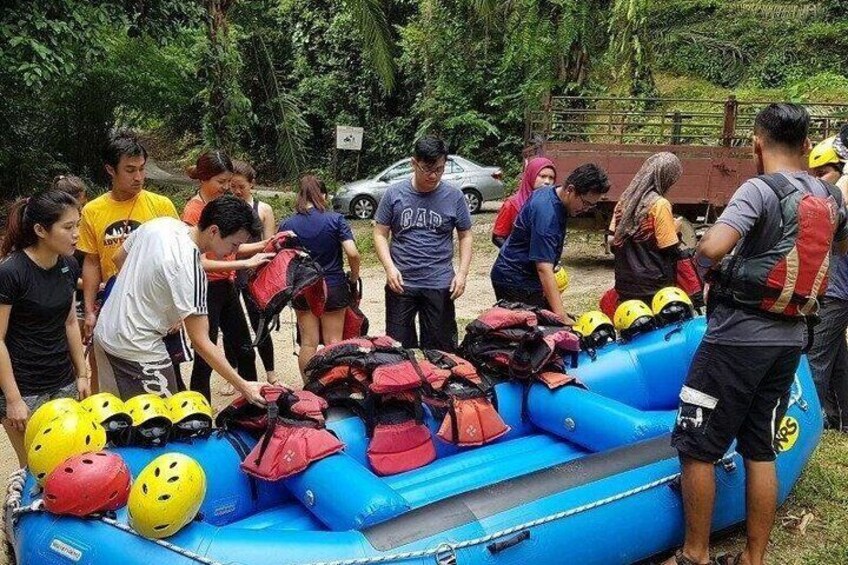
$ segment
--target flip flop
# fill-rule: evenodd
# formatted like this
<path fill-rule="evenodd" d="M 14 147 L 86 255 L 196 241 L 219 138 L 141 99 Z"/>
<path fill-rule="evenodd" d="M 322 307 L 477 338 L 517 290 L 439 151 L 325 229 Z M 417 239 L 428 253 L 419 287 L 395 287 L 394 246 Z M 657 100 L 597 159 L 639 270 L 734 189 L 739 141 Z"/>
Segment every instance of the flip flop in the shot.
<path fill-rule="evenodd" d="M 702 564 L 692 560 L 684 555 L 682 549 L 675 552 L 674 556 L 676 565 L 712 565 L 712 561 Z M 730 565 L 734 565 L 732 562 Z"/>
<path fill-rule="evenodd" d="M 716 565 L 740 565 L 743 552 L 739 552 L 737 553 L 725 553 L 717 557 L 715 561 Z"/>

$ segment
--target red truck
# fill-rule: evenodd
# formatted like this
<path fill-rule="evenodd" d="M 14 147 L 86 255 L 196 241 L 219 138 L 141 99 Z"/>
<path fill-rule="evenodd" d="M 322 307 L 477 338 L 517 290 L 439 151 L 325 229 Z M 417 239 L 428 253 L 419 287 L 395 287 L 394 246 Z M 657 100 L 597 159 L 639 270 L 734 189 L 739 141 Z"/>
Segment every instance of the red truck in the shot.
<path fill-rule="evenodd" d="M 612 187 L 600 209 L 605 221 L 617 200 L 647 157 L 659 151 L 671 151 L 683 162 L 683 175 L 667 196 L 674 205 L 675 212 L 703 226 L 714 220 L 742 181 L 756 174 L 751 153 L 753 122 L 757 112 L 770 102 L 739 101 L 732 95 L 726 100 L 668 99 L 647 99 L 555 96 L 547 98 L 540 109 L 527 111 L 525 137 L 525 156 L 543 155 L 553 160 L 561 174 L 587 162 L 594 162 L 604 167 L 610 176 Z M 816 142 L 836 134 L 840 126 L 848 121 L 848 105 L 812 103 L 806 105 L 812 116 L 813 126 L 811 137 Z"/>

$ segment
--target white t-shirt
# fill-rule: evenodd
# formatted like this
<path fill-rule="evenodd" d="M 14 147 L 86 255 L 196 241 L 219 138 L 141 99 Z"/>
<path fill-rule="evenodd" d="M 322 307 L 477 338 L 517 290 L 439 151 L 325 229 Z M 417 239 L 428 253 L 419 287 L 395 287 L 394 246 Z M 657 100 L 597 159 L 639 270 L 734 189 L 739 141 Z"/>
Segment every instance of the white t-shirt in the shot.
<path fill-rule="evenodd" d="M 95 337 L 106 352 L 122 359 L 139 362 L 154 362 L 168 358 L 167 350 L 162 340 L 169 330 L 190 315 L 207 315 L 207 282 L 198 248 L 190 237 L 190 227 L 175 218 L 163 217 L 146 222 L 123 243 L 127 256 L 112 290 L 101 311 L 95 329 Z"/>

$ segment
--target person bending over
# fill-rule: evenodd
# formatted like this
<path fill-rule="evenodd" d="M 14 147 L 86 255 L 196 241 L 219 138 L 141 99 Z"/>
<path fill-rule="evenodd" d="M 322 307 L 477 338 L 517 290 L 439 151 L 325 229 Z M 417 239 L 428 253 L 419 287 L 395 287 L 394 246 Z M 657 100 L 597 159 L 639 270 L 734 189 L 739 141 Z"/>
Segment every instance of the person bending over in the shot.
<path fill-rule="evenodd" d="M 571 173 L 562 185 L 542 188 L 535 192 L 519 214 L 513 231 L 498 255 L 491 272 L 491 280 L 497 299 L 521 302 L 549 309 L 559 315 L 568 323 L 574 323 L 565 311 L 555 276 L 554 270 L 562 255 L 566 234 L 568 218 L 590 211 L 610 188 L 607 176 L 603 169 L 594 164 L 587 164 L 579 167 Z"/>

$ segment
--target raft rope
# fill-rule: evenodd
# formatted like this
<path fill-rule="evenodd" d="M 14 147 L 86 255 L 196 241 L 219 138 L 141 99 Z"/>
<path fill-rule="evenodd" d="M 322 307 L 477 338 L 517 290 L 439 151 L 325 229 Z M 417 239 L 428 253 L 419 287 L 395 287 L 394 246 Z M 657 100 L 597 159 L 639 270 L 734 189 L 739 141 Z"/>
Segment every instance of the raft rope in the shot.
<path fill-rule="evenodd" d="M 680 477 L 680 473 L 675 473 L 638 487 L 594 502 L 517 525 L 485 536 L 454 543 L 444 543 L 434 549 L 430 549 L 371 557 L 331 561 L 311 562 L 306 565 L 368 565 L 433 557 L 437 563 L 455 562 L 455 556 L 456 551 L 470 547 L 486 544 L 498 539 L 529 529 L 567 518 L 639 494 L 666 484 L 672 483 Z M 454 561 L 448 561 L 452 557 Z"/>
<path fill-rule="evenodd" d="M 527 522 L 480 537 L 455 543 L 441 543 L 437 548 L 370 557 L 331 561 L 311 562 L 305 565 L 370 565 L 431 557 L 438 563 L 456 563 L 455 557 L 456 551 L 470 547 L 486 544 L 498 539 L 595 509 L 648 491 L 663 485 L 675 483 L 681 476 L 679 472 L 633 489 L 584 505 Z M 5 506 L 13 521 L 22 514 L 43 511 L 43 502 L 40 498 L 27 506 L 20 506 L 21 498 L 26 475 L 26 469 L 20 469 L 10 474 L 7 489 Z M 226 565 L 164 540 L 146 539 L 180 555 L 206 565 Z M 130 534 L 143 537 L 129 526 L 106 516 L 100 516 L 100 520 L 109 525 Z M 797 403 L 801 409 L 806 409 L 800 382 L 796 378 L 795 383 L 797 392 L 789 397 L 789 407 Z M 728 472 L 735 468 L 732 464 L 737 452 L 732 452 L 725 456 L 720 462 Z M 10 543 L 7 526 L 5 533 L 7 541 Z"/>
<path fill-rule="evenodd" d="M 7 515 L 11 522 L 5 529 L 6 541 L 11 544 L 9 537 L 9 529 L 19 517 L 25 514 L 44 511 L 43 499 L 37 499 L 29 505 L 22 506 L 21 502 L 23 490 L 26 478 L 26 469 L 20 469 L 9 474 L 5 504 Z M 143 538 L 180 555 L 193 560 L 204 565 L 224 565 L 223 563 L 207 558 L 192 551 L 163 540 Z M 99 520 L 122 531 L 140 537 L 144 537 L 127 525 L 107 516 L 98 516 Z"/>

